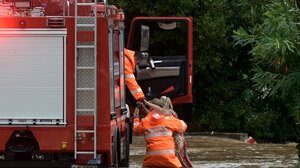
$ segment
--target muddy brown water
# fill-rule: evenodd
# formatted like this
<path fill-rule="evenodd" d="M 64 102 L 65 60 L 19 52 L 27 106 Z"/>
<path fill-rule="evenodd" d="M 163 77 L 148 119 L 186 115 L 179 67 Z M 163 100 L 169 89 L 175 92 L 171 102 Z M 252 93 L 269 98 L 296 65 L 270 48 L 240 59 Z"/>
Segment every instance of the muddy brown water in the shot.
<path fill-rule="evenodd" d="M 297 152 L 296 147 L 296 143 L 278 144 L 248 144 L 243 141 L 234 139 L 210 136 L 185 136 L 187 144 L 187 152 L 194 167 L 195 168 L 256 168 L 269 168 L 273 167 L 288 168 L 295 168 L 297 164 L 298 160 Z M 145 151 L 145 142 L 143 136 L 133 136 L 133 142 L 130 146 L 130 168 L 140 168 L 141 166 Z"/>

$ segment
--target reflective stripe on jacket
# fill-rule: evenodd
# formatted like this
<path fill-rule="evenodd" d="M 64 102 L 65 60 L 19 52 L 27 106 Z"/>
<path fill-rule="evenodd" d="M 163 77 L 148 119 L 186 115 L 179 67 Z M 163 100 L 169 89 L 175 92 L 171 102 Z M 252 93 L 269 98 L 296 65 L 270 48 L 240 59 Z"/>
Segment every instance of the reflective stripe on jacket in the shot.
<path fill-rule="evenodd" d="M 153 111 L 152 111 L 146 116 L 148 117 L 143 118 L 141 123 L 138 118 L 134 119 L 134 132 L 137 134 L 145 134 L 145 139 L 147 143 L 147 151 L 143 163 L 143 167 L 181 167 L 181 163 L 175 155 L 175 145 L 173 136 L 173 132 L 185 132 L 187 126 L 184 121 L 178 119 L 172 116 L 167 116 L 161 115 Z"/>
<path fill-rule="evenodd" d="M 126 85 L 135 99 L 136 100 L 144 99 L 145 96 L 142 90 L 138 84 L 136 80 L 134 75 L 136 63 L 134 58 L 135 52 L 127 49 L 124 49 L 124 53 L 125 67 L 125 79 Z"/>

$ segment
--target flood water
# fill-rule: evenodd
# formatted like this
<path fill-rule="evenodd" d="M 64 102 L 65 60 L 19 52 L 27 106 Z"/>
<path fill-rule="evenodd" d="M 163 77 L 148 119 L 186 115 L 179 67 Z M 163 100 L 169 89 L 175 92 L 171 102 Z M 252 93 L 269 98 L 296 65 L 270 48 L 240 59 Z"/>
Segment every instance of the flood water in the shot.
<path fill-rule="evenodd" d="M 269 168 L 273 167 L 288 168 L 295 168 L 297 164 L 298 160 L 297 152 L 296 147 L 296 143 L 278 144 L 249 144 L 244 142 L 244 141 L 227 138 L 218 137 L 212 136 L 185 136 L 187 144 L 187 152 L 194 167 L 195 168 L 256 168 Z M 130 167 L 135 168 L 140 168 L 141 166 L 145 151 L 145 142 L 143 136 L 133 136 L 133 142 L 130 147 Z"/>

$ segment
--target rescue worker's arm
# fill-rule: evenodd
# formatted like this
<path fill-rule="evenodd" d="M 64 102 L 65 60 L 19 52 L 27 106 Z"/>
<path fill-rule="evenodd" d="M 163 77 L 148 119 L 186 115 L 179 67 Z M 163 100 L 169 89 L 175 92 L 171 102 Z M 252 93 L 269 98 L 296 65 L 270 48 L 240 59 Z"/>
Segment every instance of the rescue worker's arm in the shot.
<path fill-rule="evenodd" d="M 133 132 L 137 135 L 139 135 L 143 134 L 143 124 L 137 116 L 136 118 L 134 118 Z"/>
<path fill-rule="evenodd" d="M 187 127 L 186 123 L 182 120 L 176 118 L 172 116 L 170 118 L 171 121 L 169 125 L 168 124 L 168 128 L 175 132 L 184 133 L 186 131 Z"/>
<path fill-rule="evenodd" d="M 131 93 L 134 97 L 136 101 L 143 101 L 145 97 L 145 96 L 142 90 L 138 84 L 134 75 L 134 66 L 130 64 L 129 60 L 125 57 L 125 79 L 126 85 L 130 91 Z M 126 60 L 128 60 L 128 63 L 126 63 Z"/>
<path fill-rule="evenodd" d="M 144 102 L 146 102 L 144 103 L 150 107 L 150 110 L 153 110 L 163 115 L 167 116 L 171 116 L 173 115 L 171 110 L 170 109 L 166 109 L 159 107 L 159 106 L 149 102 L 145 100 Z"/>

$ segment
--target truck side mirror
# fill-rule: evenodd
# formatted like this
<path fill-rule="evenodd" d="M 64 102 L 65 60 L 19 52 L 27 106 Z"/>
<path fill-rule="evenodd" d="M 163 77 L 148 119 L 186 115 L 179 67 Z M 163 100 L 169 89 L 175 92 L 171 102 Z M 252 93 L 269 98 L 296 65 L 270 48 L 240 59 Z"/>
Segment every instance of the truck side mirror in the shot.
<path fill-rule="evenodd" d="M 147 52 L 149 48 L 149 41 L 150 31 L 149 26 L 143 25 L 141 25 L 141 38 L 140 51 L 143 52 Z"/>

